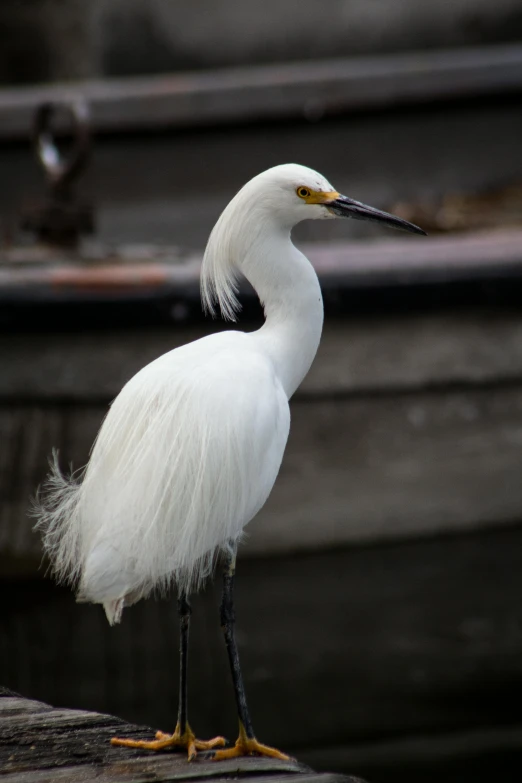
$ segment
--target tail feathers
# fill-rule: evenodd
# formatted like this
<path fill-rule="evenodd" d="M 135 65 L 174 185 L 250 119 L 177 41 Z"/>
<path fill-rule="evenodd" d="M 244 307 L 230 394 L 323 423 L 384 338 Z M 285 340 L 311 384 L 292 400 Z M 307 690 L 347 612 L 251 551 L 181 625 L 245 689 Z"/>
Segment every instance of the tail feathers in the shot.
<path fill-rule="evenodd" d="M 83 593 L 79 592 L 76 598 L 76 603 L 101 603 L 104 609 L 108 621 L 111 626 L 120 623 L 123 610 L 127 604 L 124 596 L 114 599 L 103 601 L 94 601 Z"/>
<path fill-rule="evenodd" d="M 111 626 L 121 622 L 122 613 L 124 608 L 132 605 L 142 598 L 142 593 L 139 589 L 132 592 L 127 593 L 115 599 L 99 600 L 92 601 L 92 599 L 84 594 L 80 593 L 76 599 L 78 603 L 91 602 L 102 604 L 108 621 Z"/>
<path fill-rule="evenodd" d="M 38 491 L 31 504 L 29 514 L 36 518 L 35 529 L 43 532 L 43 543 L 45 552 L 49 556 L 53 570 L 59 582 L 65 582 L 75 585 L 80 577 L 81 565 L 82 532 L 78 508 L 81 487 L 80 480 L 82 471 L 67 475 L 62 474 L 58 462 L 58 451 L 53 451 L 50 463 L 50 473 L 43 485 Z"/>
<path fill-rule="evenodd" d="M 125 597 L 122 597 L 115 600 L 111 600 L 103 603 L 103 607 L 108 621 L 111 626 L 115 625 L 120 623 L 123 610 L 125 606 Z"/>

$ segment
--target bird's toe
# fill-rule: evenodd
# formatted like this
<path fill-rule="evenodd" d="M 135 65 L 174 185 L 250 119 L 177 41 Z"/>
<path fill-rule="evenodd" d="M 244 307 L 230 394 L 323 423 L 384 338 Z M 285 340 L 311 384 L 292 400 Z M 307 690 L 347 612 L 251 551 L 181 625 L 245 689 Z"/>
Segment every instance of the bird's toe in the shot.
<path fill-rule="evenodd" d="M 217 761 L 246 756 L 256 755 L 273 758 L 286 761 L 291 760 L 291 757 L 275 748 L 260 743 L 254 738 L 247 738 L 241 735 L 233 747 L 215 751 L 212 758 Z"/>
<path fill-rule="evenodd" d="M 204 751 L 226 746 L 226 738 L 219 736 L 207 741 L 197 739 L 188 725 L 182 734 L 177 725 L 173 734 L 165 733 L 161 731 L 157 731 L 155 735 L 155 740 L 150 741 L 116 738 L 111 738 L 111 744 L 115 746 L 137 749 L 156 751 L 167 749 L 176 748 L 186 750 L 188 761 L 192 761 L 196 756 L 198 751 Z"/>
<path fill-rule="evenodd" d="M 208 741 L 204 741 L 196 739 L 195 743 L 197 750 L 211 750 L 215 748 L 223 747 L 227 744 L 227 740 L 223 736 L 218 736 Z"/>

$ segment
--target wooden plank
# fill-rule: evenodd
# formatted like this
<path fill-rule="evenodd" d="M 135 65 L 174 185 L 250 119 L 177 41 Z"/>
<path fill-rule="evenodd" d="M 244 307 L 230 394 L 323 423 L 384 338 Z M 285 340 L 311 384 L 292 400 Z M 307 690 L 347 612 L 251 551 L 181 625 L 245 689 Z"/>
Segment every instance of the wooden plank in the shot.
<path fill-rule="evenodd" d="M 180 301 L 184 298 L 199 300 L 201 257 L 198 253 L 183 253 L 177 248 L 135 248 L 133 254 L 124 248 L 119 251 L 96 243 L 75 254 L 39 244 L 24 246 L 12 246 L 0 251 L 0 259 L 5 263 L 0 270 L 0 293 L 9 301 L 102 301 L 106 297 L 119 300 L 174 296 Z M 513 228 L 458 236 L 440 236 L 419 240 L 382 240 L 374 242 L 334 242 L 305 245 L 303 249 L 316 269 L 326 296 L 331 292 L 338 296 L 345 289 L 396 287 L 465 281 L 479 281 L 503 278 L 522 279 L 522 229 Z M 244 283 L 241 295 L 252 298 L 254 294 L 250 286 Z"/>
<path fill-rule="evenodd" d="M 492 101 L 453 105 L 451 110 L 437 103 L 418 109 L 333 117 L 315 123 L 291 122 L 193 130 L 178 129 L 170 133 L 103 136 L 97 138 L 89 168 L 78 187 L 81 194 L 96 204 L 97 240 L 118 246 L 133 243 L 154 245 L 168 244 L 200 251 L 224 206 L 245 182 L 265 168 L 290 161 L 301 162 L 324 173 L 341 193 L 389 211 L 397 201 L 421 203 L 437 201 L 446 193 L 476 193 L 488 188 L 522 180 L 522 158 L 519 154 L 519 140 L 522 135 L 522 103 L 497 97 Z M 0 194 L 0 211 L 4 218 L 6 236 L 17 238 L 20 206 L 40 198 L 43 190 L 42 176 L 28 144 L 5 144 L 0 146 L 0 165 L 4 186 Z M 307 221 L 295 229 L 296 242 L 323 242 L 361 237 L 383 238 L 383 229 L 361 221 Z M 382 150 L 393 150 L 393 154 L 381 154 Z"/>
<path fill-rule="evenodd" d="M 238 559 L 237 616 L 240 649 L 253 718 L 258 736 L 299 756 L 308 751 L 310 762 L 326 765 L 341 747 L 353 748 L 355 759 L 371 764 L 372 746 L 376 748 L 375 762 L 384 767 L 392 761 L 396 739 L 428 741 L 423 762 L 426 770 L 454 733 L 491 732 L 489 750 L 505 748 L 499 726 L 512 733 L 511 748 L 522 724 L 522 636 L 519 625 L 522 584 L 522 527 L 421 541 L 266 559 Z M 6 684 L 41 700 L 124 715 L 128 720 L 170 730 L 175 720 L 177 684 L 177 626 L 174 602 L 144 600 L 124 613 L 122 625 L 110 629 L 100 607 L 75 604 L 71 592 L 40 581 L 3 581 L 0 585 L 5 640 L 0 662 Z M 194 598 L 190 660 L 190 720 L 201 737 L 221 732 L 234 738 L 236 723 L 227 659 L 219 627 L 217 585 Z M 350 766 L 339 763 L 335 770 L 362 771 L 358 763 Z M 450 753 L 464 756 L 464 744 Z M 405 748 L 402 759 L 415 753 Z M 481 744 L 478 736 L 470 752 Z"/>
<path fill-rule="evenodd" d="M 6 695 L 0 692 L 0 720 L 5 720 L 6 716 L 11 720 L 14 716 L 25 715 L 29 715 L 33 716 L 38 713 L 43 712 L 49 712 L 53 709 L 49 705 L 32 700 L 24 699 L 14 695 Z"/>
<path fill-rule="evenodd" d="M 325 400 L 314 404 L 296 403 L 292 408 L 292 429 L 278 481 L 266 505 L 248 528 L 248 545 L 255 554 L 330 546 L 365 541 L 375 541 L 508 524 L 522 519 L 522 483 L 519 476 L 522 459 L 522 389 L 499 389 L 410 394 L 401 397 L 349 400 Z"/>
<path fill-rule="evenodd" d="M 0 91 L 0 138 L 27 137 L 36 106 L 48 101 L 69 101 L 82 96 L 91 105 L 93 129 L 104 132 L 165 127 L 181 127 L 272 119 L 304 118 L 313 121 L 329 114 L 416 103 L 517 92 L 522 89 L 522 48 L 518 43 L 476 48 L 429 50 L 419 52 L 223 69 L 209 72 L 179 73 L 166 75 L 5 89 Z"/>
<path fill-rule="evenodd" d="M 292 407 L 292 428 L 280 475 L 268 502 L 248 528 L 245 552 L 250 555 L 315 549 L 352 543 L 431 535 L 442 532 L 505 525 L 522 519 L 522 484 L 519 477 L 522 458 L 522 390 L 519 384 L 487 388 L 434 390 L 369 397 L 296 400 Z M 36 429 L 33 462 L 39 472 L 23 469 L 24 452 L 18 447 L 18 461 L 13 463 L 14 479 L 7 472 L 2 504 L 1 549 L 4 554 L 40 559 L 40 538 L 31 532 L 31 521 L 25 516 L 28 500 L 47 470 L 47 458 L 53 447 L 60 448 L 62 464 L 84 465 L 106 407 L 68 406 L 62 411 L 54 406 L 47 409 L 61 421 L 62 435 L 54 437 L 51 430 Z M 38 418 L 22 405 L 14 414 L 20 422 L 20 432 L 37 425 Z M 0 413 L 8 421 L 14 412 L 5 408 Z"/>
<path fill-rule="evenodd" d="M 228 779 L 231 774 L 256 778 L 260 776 L 278 783 L 290 775 L 293 782 L 304 773 L 305 783 L 322 783 L 322 775 L 316 775 L 293 759 L 289 761 L 252 757 L 215 763 L 209 753 L 201 753 L 193 764 L 189 764 L 183 752 L 153 754 L 142 751 L 111 747 L 110 738 L 115 735 L 141 738 L 150 737 L 153 733 L 152 729 L 128 724 L 112 716 L 79 710 L 51 708 L 38 702 L 34 703 L 27 699 L 8 697 L 0 700 L 0 768 L 4 780 L 20 783 L 42 783 L 50 780 L 65 781 L 76 780 L 108 783 L 116 779 L 122 783 L 144 783 L 151 780 L 162 781 L 187 780 L 192 781 Z M 333 775 L 332 779 L 350 783 L 349 779 Z"/>
<path fill-rule="evenodd" d="M 323 396 L 388 394 L 459 385 L 468 387 L 512 383 L 522 379 L 522 320 L 517 311 L 506 309 L 479 310 L 373 317 L 330 318 L 326 320 L 318 354 L 295 399 Z M 46 402 L 108 404 L 135 373 L 162 354 L 188 342 L 227 327 L 221 322 L 208 320 L 200 324 L 172 326 L 142 330 L 106 329 L 101 340 L 99 331 L 85 329 L 78 333 L 36 332 L 0 335 L 0 359 L 4 370 L 0 375 L 0 401 L 5 405 L 23 401 L 37 405 Z M 237 325 L 247 331 L 255 327 L 250 321 Z"/>
<path fill-rule="evenodd" d="M 42 476 L 42 470 L 50 455 L 49 446 L 50 441 L 61 442 L 67 449 L 67 436 L 63 415 L 57 411 L 47 411 L 34 406 L 31 410 L 13 411 L 4 416 L 0 415 L 0 432 L 3 437 L 4 448 L 0 462 L 0 526 L 0 550 L 9 552 L 11 557 L 24 556 L 27 552 L 28 534 L 32 526 L 27 515 L 30 500 L 34 495 Z M 41 457 L 46 454 L 43 463 Z"/>
<path fill-rule="evenodd" d="M 229 780 L 239 773 L 253 783 L 295 783 L 300 780 L 304 783 L 365 783 L 362 779 L 340 774 L 302 774 L 298 775 L 271 773 L 261 766 L 257 771 L 244 775 L 244 770 L 239 770 L 227 761 L 221 777 L 205 775 L 203 771 L 193 771 L 192 774 L 181 775 L 173 768 L 172 761 L 168 759 L 153 763 L 133 760 L 109 766 L 100 773 L 98 769 L 94 775 L 92 765 L 69 767 L 50 770 L 35 770 L 21 773 L 7 774 L 1 779 L 7 783 L 73 783 L 133 783 L 150 783 L 151 779 L 157 783 L 167 783 L 178 780 Z"/>

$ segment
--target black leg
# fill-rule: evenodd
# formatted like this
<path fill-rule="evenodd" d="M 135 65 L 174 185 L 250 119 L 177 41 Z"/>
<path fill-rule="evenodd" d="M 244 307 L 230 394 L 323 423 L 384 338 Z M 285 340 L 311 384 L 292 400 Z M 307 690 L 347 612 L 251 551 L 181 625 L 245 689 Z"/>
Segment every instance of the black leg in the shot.
<path fill-rule="evenodd" d="M 180 666 L 178 718 L 176 728 L 172 734 L 166 734 L 158 730 L 155 740 L 148 741 L 117 738 L 111 739 L 111 744 L 125 747 L 138 748 L 157 751 L 173 747 L 179 747 L 186 750 L 188 761 L 193 760 L 199 750 L 212 750 L 223 747 L 227 741 L 222 737 L 217 737 L 208 741 L 203 741 L 196 738 L 189 725 L 187 711 L 187 681 L 189 632 L 191 609 L 188 599 L 184 593 L 180 593 L 178 600 L 178 609 L 180 624 Z"/>
<path fill-rule="evenodd" d="M 234 746 L 214 752 L 214 760 L 224 760 L 254 754 L 284 760 L 289 760 L 289 756 L 276 749 L 258 742 L 255 737 L 247 704 L 244 685 L 241 671 L 235 633 L 234 588 L 236 549 L 234 544 L 229 550 L 223 576 L 223 592 L 221 606 L 221 623 L 224 635 L 228 654 L 239 720 L 239 736 Z"/>
<path fill-rule="evenodd" d="M 223 576 L 223 592 L 220 610 L 221 624 L 224 634 L 229 660 L 239 720 L 247 739 L 255 739 L 247 704 L 245 690 L 241 670 L 235 634 L 234 589 L 236 554 L 235 547 L 228 554 Z"/>
<path fill-rule="evenodd" d="M 188 657 L 188 646 L 191 609 L 188 599 L 184 593 L 180 593 L 178 600 L 178 609 L 180 624 L 180 667 L 179 690 L 178 725 L 180 734 L 184 735 L 188 725 L 187 710 L 187 679 Z"/>

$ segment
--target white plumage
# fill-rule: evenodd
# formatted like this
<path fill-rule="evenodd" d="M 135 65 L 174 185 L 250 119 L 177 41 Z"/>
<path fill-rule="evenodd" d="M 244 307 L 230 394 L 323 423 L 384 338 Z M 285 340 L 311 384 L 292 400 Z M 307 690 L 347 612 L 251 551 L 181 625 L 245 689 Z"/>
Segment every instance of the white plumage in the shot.
<path fill-rule="evenodd" d="M 209 238 L 202 267 L 202 300 L 212 314 L 218 307 L 225 318 L 233 320 L 238 309 L 236 282 L 241 273 L 250 281 L 264 306 L 266 320 L 261 329 L 252 333 L 230 331 L 214 334 L 165 354 L 138 372 L 115 399 L 99 432 L 87 466 L 78 480 L 61 475 L 56 462 L 35 512 L 39 527 L 45 531 L 44 544 L 58 578 L 76 585 L 79 599 L 103 604 L 110 622 L 118 622 L 124 606 L 174 581 L 186 592 L 196 588 L 211 569 L 216 552 L 239 539 L 245 526 L 264 504 L 277 477 L 288 435 L 290 419 L 288 401 L 308 371 L 319 345 L 323 319 L 323 305 L 317 276 L 307 259 L 291 244 L 290 229 L 304 218 L 329 218 L 344 214 L 410 226 L 404 222 L 340 196 L 323 176 L 305 167 L 292 164 L 272 168 L 248 182 L 223 212 Z"/>
<path fill-rule="evenodd" d="M 237 308 L 233 287 L 239 273 L 246 274 L 264 302 L 268 321 L 259 331 L 249 334 L 238 331 L 219 332 L 167 353 L 143 368 L 127 383 L 112 404 L 97 437 L 87 467 L 78 480 L 62 476 L 56 462 L 35 512 L 45 533 L 44 543 L 58 579 L 78 585 L 78 599 L 103 604 L 110 622 L 119 622 L 123 606 L 175 581 L 184 590 L 196 589 L 211 569 L 216 552 L 241 536 L 244 527 L 264 504 L 277 477 L 287 439 L 290 420 L 288 399 L 307 371 L 318 346 L 322 323 L 322 301 L 316 276 L 308 261 L 290 242 L 290 226 L 300 218 L 312 216 L 314 208 L 297 199 L 295 187 L 306 184 L 317 189 L 333 190 L 323 177 L 305 168 L 293 165 L 277 167 L 248 182 L 223 213 L 211 235 L 204 258 L 202 277 L 202 297 L 209 311 L 217 303 L 226 317 L 233 318 Z M 323 208 L 317 207 L 319 217 L 329 216 Z"/>
<path fill-rule="evenodd" d="M 251 351 L 247 335 L 232 332 L 214 335 L 161 356 L 133 377 L 114 401 L 97 438 L 83 481 L 72 486 L 55 471 L 56 492 L 46 543 L 61 576 L 79 576 L 79 599 L 103 603 L 111 621 L 117 621 L 125 596 L 130 604 L 155 588 L 167 587 L 172 578 L 189 593 L 209 571 L 215 551 L 224 543 L 238 539 L 246 522 L 252 518 L 267 498 L 277 475 L 289 429 L 288 403 L 273 371 L 258 353 Z M 259 396 L 247 393 L 253 383 Z"/>

